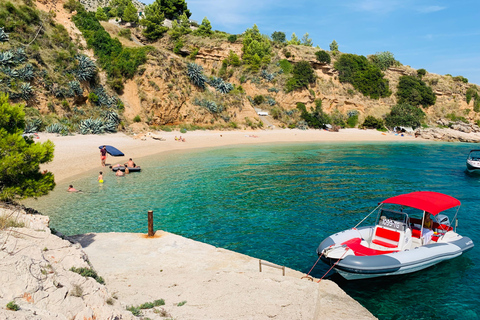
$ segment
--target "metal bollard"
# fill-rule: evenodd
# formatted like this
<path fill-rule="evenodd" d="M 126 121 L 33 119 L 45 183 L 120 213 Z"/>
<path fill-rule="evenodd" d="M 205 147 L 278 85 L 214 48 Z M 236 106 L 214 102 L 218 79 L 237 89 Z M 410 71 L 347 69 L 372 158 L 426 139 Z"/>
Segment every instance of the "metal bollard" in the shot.
<path fill-rule="evenodd" d="M 153 212 L 154 211 L 150 210 L 148 212 L 148 235 L 149 237 L 153 237 L 154 236 L 153 221 Z"/>

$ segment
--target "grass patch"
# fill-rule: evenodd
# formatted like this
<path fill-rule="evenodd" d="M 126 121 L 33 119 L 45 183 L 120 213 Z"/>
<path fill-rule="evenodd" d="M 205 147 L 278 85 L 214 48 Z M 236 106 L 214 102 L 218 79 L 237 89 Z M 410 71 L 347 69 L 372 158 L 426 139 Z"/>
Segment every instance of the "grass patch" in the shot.
<path fill-rule="evenodd" d="M 94 279 L 99 283 L 101 284 L 105 284 L 105 282 L 103 278 L 97 275 L 97 274 L 94 270 L 87 268 L 78 268 L 72 267 L 70 270 L 70 271 L 75 272 L 85 277 L 90 277 Z"/>
<path fill-rule="evenodd" d="M 0 216 L 0 230 L 4 230 L 8 228 L 20 228 L 25 227 L 25 224 L 23 222 L 19 222 L 15 219 L 11 217 L 4 215 L 2 216 Z"/>

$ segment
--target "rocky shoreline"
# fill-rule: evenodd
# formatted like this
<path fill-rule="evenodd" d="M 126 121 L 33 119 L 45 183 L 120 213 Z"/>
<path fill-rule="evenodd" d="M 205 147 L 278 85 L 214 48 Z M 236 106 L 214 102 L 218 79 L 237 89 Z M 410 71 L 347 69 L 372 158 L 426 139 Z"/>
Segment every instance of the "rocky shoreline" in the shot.
<path fill-rule="evenodd" d="M 26 213 L 22 207 L 0 208 L 0 305 L 0 319 L 48 320 L 53 319 L 97 320 L 144 319 L 304 319 L 376 319 L 373 315 L 345 293 L 333 281 L 325 280 L 319 283 L 302 279 L 304 274 L 286 267 L 284 277 L 278 269 L 265 267 L 260 274 L 258 259 L 160 231 L 150 240 L 139 234 L 118 233 L 81 235 L 64 239 L 52 233 L 48 226 L 50 218 L 36 213 Z M 71 268 L 91 270 L 106 279 L 104 284 L 75 272 Z M 127 306 L 136 306 L 139 318 L 127 310 Z M 10 310 L 6 305 L 19 307 L 17 311 Z M 7 226 L 6 221 L 14 221 L 14 225 Z M 137 308 L 142 305 L 151 304 L 144 309 Z"/>
<path fill-rule="evenodd" d="M 461 121 L 457 121 L 451 124 L 451 121 L 444 119 L 437 121 L 437 124 L 441 126 L 441 127 L 426 128 L 422 129 L 418 129 L 415 131 L 415 135 L 417 138 L 421 138 L 429 140 L 441 141 L 450 142 L 457 142 L 480 143 L 480 127 L 475 124 L 468 124 Z"/>

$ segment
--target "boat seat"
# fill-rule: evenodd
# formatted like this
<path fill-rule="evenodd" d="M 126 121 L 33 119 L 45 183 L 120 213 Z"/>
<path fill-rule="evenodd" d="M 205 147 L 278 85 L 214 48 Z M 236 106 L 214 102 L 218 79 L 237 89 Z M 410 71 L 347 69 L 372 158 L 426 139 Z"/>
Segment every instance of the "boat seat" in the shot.
<path fill-rule="evenodd" d="M 368 256 L 381 255 L 396 252 L 398 252 L 398 250 L 390 250 L 388 251 L 372 249 L 365 246 L 360 243 L 362 239 L 358 238 L 354 238 L 346 241 L 341 244 L 345 245 L 349 248 L 354 252 L 355 256 Z"/>
<path fill-rule="evenodd" d="M 389 248 L 397 248 L 399 244 L 400 236 L 400 232 L 388 229 L 378 226 L 376 226 L 375 231 L 375 233 L 372 242 L 374 244 Z"/>

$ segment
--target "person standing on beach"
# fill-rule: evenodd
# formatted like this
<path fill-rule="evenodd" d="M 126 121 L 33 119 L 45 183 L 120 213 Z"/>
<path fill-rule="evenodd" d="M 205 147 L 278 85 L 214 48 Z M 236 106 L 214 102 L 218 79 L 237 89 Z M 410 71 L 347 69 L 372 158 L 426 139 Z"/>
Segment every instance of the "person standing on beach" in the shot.
<path fill-rule="evenodd" d="M 105 166 L 106 159 L 107 157 L 107 152 L 105 144 L 100 150 L 101 156 L 101 162 L 102 166 Z"/>

